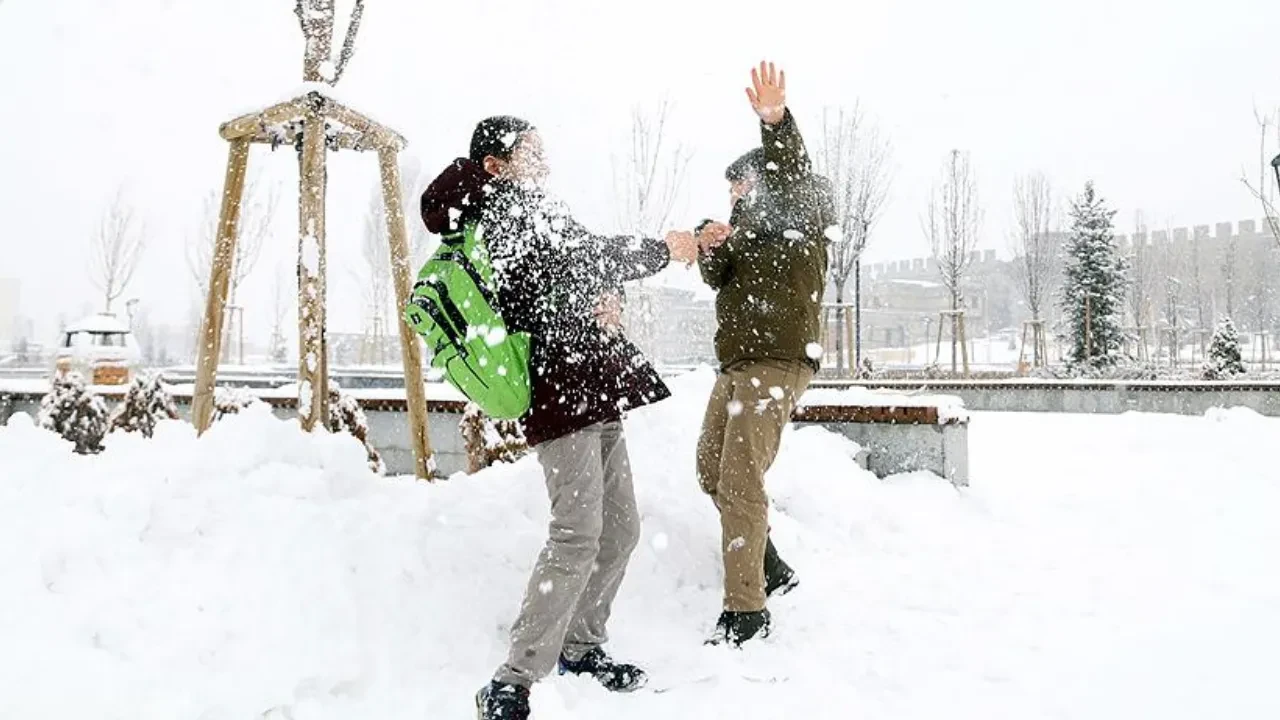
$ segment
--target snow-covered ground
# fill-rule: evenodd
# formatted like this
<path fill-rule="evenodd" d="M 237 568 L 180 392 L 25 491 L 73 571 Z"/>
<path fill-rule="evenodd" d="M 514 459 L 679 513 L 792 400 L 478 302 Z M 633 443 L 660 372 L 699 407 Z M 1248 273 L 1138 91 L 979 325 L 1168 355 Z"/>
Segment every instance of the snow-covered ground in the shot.
<path fill-rule="evenodd" d="M 676 398 L 636 414 L 628 426 L 645 531 L 616 610 L 612 651 L 650 667 L 653 689 L 617 697 L 580 678 L 552 678 L 534 691 L 535 716 L 541 720 L 689 718 L 1088 718 L 1280 718 L 1274 675 L 1280 664 L 1280 473 L 1272 451 L 1280 422 L 1242 411 L 1217 411 L 1209 417 L 975 414 L 971 425 L 973 487 L 963 492 L 928 474 L 877 480 L 854 465 L 849 442 L 815 427 L 788 432 L 770 481 L 776 541 L 803 577 L 800 590 L 774 603 L 775 637 L 743 652 L 701 647 L 719 603 L 716 517 L 692 478 L 693 448 L 708 377 L 696 374 L 676 381 Z M 369 476 L 361 447 L 349 437 L 303 436 L 295 425 L 252 410 L 223 421 L 198 442 L 187 425 L 164 424 L 157 438 L 112 437 L 103 455 L 85 459 L 17 415 L 0 434 L 0 718 L 469 718 L 472 694 L 503 656 L 505 634 L 543 534 L 547 500 L 533 460 L 433 485 Z"/>

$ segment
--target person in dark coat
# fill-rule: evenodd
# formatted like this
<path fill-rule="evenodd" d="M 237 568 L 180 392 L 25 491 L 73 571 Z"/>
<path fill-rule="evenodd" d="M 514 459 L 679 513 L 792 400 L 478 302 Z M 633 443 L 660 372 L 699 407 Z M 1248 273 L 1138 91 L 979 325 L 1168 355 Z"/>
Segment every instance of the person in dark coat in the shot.
<path fill-rule="evenodd" d="M 543 188 L 547 170 L 539 134 L 526 120 L 503 116 L 480 121 L 473 134 L 469 156 L 453 161 L 422 196 L 422 216 L 430 232 L 446 233 L 475 222 L 491 257 L 501 314 L 509 331 L 530 333 L 532 405 L 521 424 L 543 468 L 551 504 L 549 538 L 538 559 L 511 634 L 510 656 L 476 697 L 481 720 L 522 720 L 529 715 L 529 687 L 555 669 L 593 676 L 611 690 L 630 691 L 643 684 L 646 674 L 636 666 L 613 661 L 602 649 L 612 606 L 639 535 L 639 522 L 622 419 L 627 411 L 667 398 L 671 394 L 652 366 L 623 334 L 620 321 L 622 284 L 659 273 L 672 259 L 691 263 L 697 258 L 698 244 L 691 232 L 669 232 L 665 239 L 600 236 L 586 229 Z"/>

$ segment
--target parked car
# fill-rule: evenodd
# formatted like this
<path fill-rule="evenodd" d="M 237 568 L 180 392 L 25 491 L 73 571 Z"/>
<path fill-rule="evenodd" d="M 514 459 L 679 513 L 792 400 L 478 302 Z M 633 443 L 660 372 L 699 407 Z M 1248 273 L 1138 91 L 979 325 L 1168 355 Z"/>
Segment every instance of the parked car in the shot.
<path fill-rule="evenodd" d="M 60 374 L 70 371 L 79 371 L 88 383 L 95 385 L 128 385 L 139 367 L 141 356 L 136 340 L 127 323 L 109 313 L 90 316 L 68 326 L 60 339 L 55 355 L 55 372 Z"/>

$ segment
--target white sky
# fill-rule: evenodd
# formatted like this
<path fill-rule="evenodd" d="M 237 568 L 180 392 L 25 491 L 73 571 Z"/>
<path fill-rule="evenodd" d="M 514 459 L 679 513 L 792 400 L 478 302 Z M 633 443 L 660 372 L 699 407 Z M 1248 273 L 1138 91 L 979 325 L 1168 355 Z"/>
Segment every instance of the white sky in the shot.
<path fill-rule="evenodd" d="M 356 55 L 337 92 L 402 131 L 427 172 L 464 152 L 474 121 L 493 112 L 523 115 L 539 125 L 548 140 L 554 185 L 586 222 L 609 230 L 613 215 L 610 154 L 622 150 L 633 104 L 675 103 L 673 138 L 695 150 L 681 221 L 725 212 L 722 166 L 758 141 L 742 89 L 753 61 L 769 56 L 788 70 L 790 103 L 813 145 L 822 107 L 863 103 L 894 141 L 896 176 L 889 207 L 869 250 L 871 261 L 925 255 L 918 219 L 935 172 L 952 146 L 971 151 L 985 208 L 984 246 L 1005 249 L 1014 174 L 1042 169 L 1058 189 L 1074 192 L 1090 177 L 1118 210 L 1122 233 L 1139 207 L 1153 224 L 1193 225 L 1260 216 L 1238 179 L 1243 165 L 1257 163 L 1253 104 L 1280 105 L 1280 3 L 1265 0 L 1169 1 L 1093 0 L 1059 3 L 1000 0 L 887 2 L 654 0 L 626 5 L 586 0 L 479 0 L 456 2 L 373 0 L 368 4 Z M 0 8 L 0 274 L 22 282 L 22 310 L 47 334 L 58 312 L 74 316 L 99 303 L 86 275 L 88 241 L 104 205 L 122 183 L 148 229 L 149 248 L 131 290 L 161 322 L 185 323 L 193 290 L 183 259 L 185 238 L 200 221 L 202 196 L 220 185 L 226 149 L 215 128 L 237 113 L 287 96 L 301 78 L 301 41 L 290 0 L 2 0 Z M 373 156 L 344 154 L 330 161 L 331 327 L 354 331 L 361 319 L 359 294 L 347 265 L 358 263 L 362 215 L 376 175 Z M 296 244 L 295 163 L 290 152 L 252 156 L 284 192 L 274 241 L 245 288 L 249 333 L 266 335 L 269 277 L 280 266 L 289 274 Z"/>

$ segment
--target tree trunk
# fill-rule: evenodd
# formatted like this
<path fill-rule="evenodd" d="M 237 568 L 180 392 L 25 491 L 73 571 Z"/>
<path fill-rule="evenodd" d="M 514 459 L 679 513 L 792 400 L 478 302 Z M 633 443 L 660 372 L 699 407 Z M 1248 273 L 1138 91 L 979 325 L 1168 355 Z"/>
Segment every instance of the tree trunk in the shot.
<path fill-rule="evenodd" d="M 844 333 L 844 314 L 842 306 L 844 302 L 844 286 L 847 278 L 838 278 L 836 285 L 836 326 L 835 351 L 837 363 L 836 368 L 838 373 L 843 374 L 845 368 Z"/>
<path fill-rule="evenodd" d="M 861 313 L 862 309 L 861 298 L 861 262 L 860 255 L 855 258 L 854 268 L 855 286 L 854 296 L 855 310 L 855 366 L 853 370 L 855 374 L 861 371 L 862 363 L 862 324 Z"/>
<path fill-rule="evenodd" d="M 953 374 L 957 372 L 957 334 L 958 330 L 957 321 L 957 313 L 959 309 L 959 295 L 958 290 L 953 290 L 951 301 L 951 370 Z"/>

